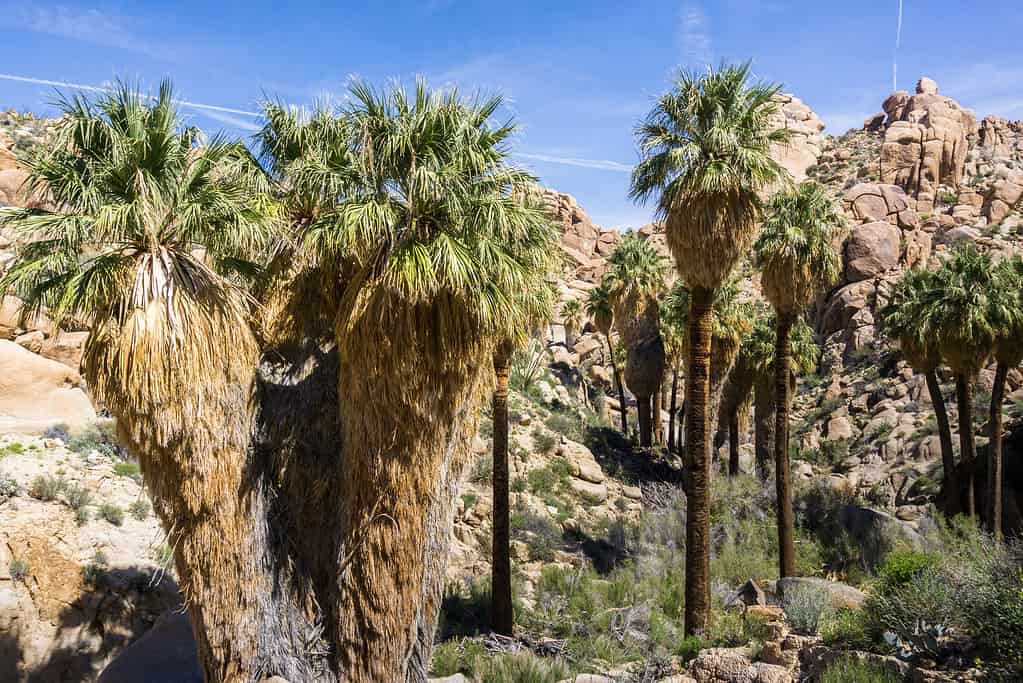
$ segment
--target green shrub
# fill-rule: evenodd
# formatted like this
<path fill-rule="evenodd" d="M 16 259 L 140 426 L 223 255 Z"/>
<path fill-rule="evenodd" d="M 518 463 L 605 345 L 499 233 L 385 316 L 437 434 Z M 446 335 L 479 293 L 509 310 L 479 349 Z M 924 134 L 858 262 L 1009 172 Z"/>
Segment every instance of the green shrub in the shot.
<path fill-rule="evenodd" d="M 90 518 L 90 514 L 87 508 L 82 507 L 74 510 L 74 518 L 76 525 L 80 527 L 84 526 L 88 522 Z"/>
<path fill-rule="evenodd" d="M 113 525 L 118 527 L 122 526 L 124 519 L 124 511 L 121 507 L 111 503 L 103 503 L 98 507 L 97 512 L 98 516 Z"/>
<path fill-rule="evenodd" d="M 491 595 L 489 582 L 481 580 L 447 584 L 442 601 L 437 631 L 443 639 L 461 636 L 471 636 L 488 630 L 490 625 L 490 617 Z"/>
<path fill-rule="evenodd" d="M 133 502 L 128 509 L 129 514 L 136 520 L 143 521 L 148 518 L 150 511 L 150 505 L 145 501 L 140 499 Z"/>
<path fill-rule="evenodd" d="M 526 477 L 518 476 L 513 479 L 510 484 L 510 488 L 511 492 L 520 493 L 527 491 L 527 485 L 528 483 Z"/>
<path fill-rule="evenodd" d="M 454 641 L 450 641 L 436 645 L 433 650 L 430 669 L 431 675 L 435 677 L 448 677 L 461 672 L 461 655 L 459 643 Z"/>
<path fill-rule="evenodd" d="M 847 656 L 838 659 L 826 669 L 821 678 L 821 683 L 902 683 L 902 677 L 889 669 L 878 664 L 874 663 L 851 656 Z"/>
<path fill-rule="evenodd" d="M 16 583 L 20 582 L 24 583 L 28 578 L 31 572 L 31 568 L 29 562 L 18 558 L 13 558 L 8 565 L 8 570 L 12 581 Z"/>
<path fill-rule="evenodd" d="M 703 642 L 699 636 L 694 635 L 683 638 L 679 643 L 676 649 L 675 654 L 681 659 L 683 663 L 688 663 L 697 657 L 699 653 L 704 647 Z"/>
<path fill-rule="evenodd" d="M 706 640 L 715 647 L 737 647 L 753 641 L 762 641 L 768 636 L 766 621 L 761 618 L 733 611 L 717 612 L 712 617 L 711 624 L 706 635 Z"/>
<path fill-rule="evenodd" d="M 471 492 L 463 493 L 461 497 L 463 503 L 464 509 L 468 510 L 475 506 L 479 499 L 477 495 Z"/>
<path fill-rule="evenodd" d="M 140 477 L 140 468 L 137 463 L 124 461 L 126 462 L 117 462 L 114 466 L 114 471 L 116 475 L 136 479 Z"/>
<path fill-rule="evenodd" d="M 955 593 L 947 578 L 936 567 L 922 570 L 905 584 L 880 582 L 863 607 L 872 624 L 872 633 L 876 639 L 887 632 L 903 643 L 911 643 L 920 633 L 937 627 L 943 629 L 951 623 L 957 609 Z"/>
<path fill-rule="evenodd" d="M 9 499 L 17 496 L 20 488 L 15 480 L 0 473 L 0 505 Z"/>
<path fill-rule="evenodd" d="M 68 483 L 61 477 L 56 477 L 45 475 L 41 475 L 34 478 L 30 484 L 28 491 L 30 496 L 44 502 L 54 501 L 65 488 Z"/>
<path fill-rule="evenodd" d="M 783 600 L 783 607 L 787 618 L 795 631 L 808 635 L 817 635 L 830 610 L 830 598 L 827 592 L 822 588 L 807 584 L 796 584 L 786 589 Z"/>
<path fill-rule="evenodd" d="M 821 629 L 822 640 L 827 646 L 851 649 L 866 650 L 870 649 L 877 643 L 872 636 L 869 620 L 863 611 L 858 609 L 839 609 L 827 616 Z"/>
<path fill-rule="evenodd" d="M 531 470 L 527 474 L 527 482 L 529 491 L 536 495 L 554 491 L 559 481 L 558 476 L 549 465 L 543 467 Z"/>
<path fill-rule="evenodd" d="M 582 441 L 584 437 L 583 425 L 579 417 L 559 412 L 552 412 L 545 422 L 547 428 L 556 435 L 562 435 L 574 441 Z"/>
<path fill-rule="evenodd" d="M 476 680 L 480 683 L 557 683 L 570 675 L 568 668 L 560 661 L 541 659 L 528 652 L 521 652 L 510 654 L 501 654 L 481 661 L 474 672 Z"/>
<path fill-rule="evenodd" d="M 550 561 L 554 559 L 554 551 L 563 546 L 563 535 L 561 529 L 549 518 L 537 514 L 523 506 L 518 506 L 512 513 L 510 517 L 511 534 L 513 539 L 525 542 L 529 549 L 530 559 L 536 561 Z"/>
<path fill-rule="evenodd" d="M 126 450 L 118 443 L 115 424 L 112 420 L 96 421 L 82 430 L 71 435 L 67 442 L 67 448 L 81 455 L 87 455 L 94 450 L 113 459 L 127 460 L 129 456 Z"/>
<path fill-rule="evenodd" d="M 879 572 L 879 577 L 884 581 L 892 586 L 903 586 L 908 584 L 922 573 L 937 566 L 940 558 L 932 554 L 911 550 L 895 550 L 888 554 Z"/>
<path fill-rule="evenodd" d="M 536 425 L 532 431 L 531 436 L 534 447 L 538 452 L 545 454 L 552 452 L 558 444 L 560 440 L 557 435 L 544 429 L 540 425 Z"/>
<path fill-rule="evenodd" d="M 89 504 L 91 500 L 91 493 L 84 485 L 74 484 L 67 484 L 64 489 L 64 495 L 67 505 L 73 510 L 79 510 Z"/>
<path fill-rule="evenodd" d="M 492 453 L 486 453 L 475 460 L 471 466 L 468 479 L 471 482 L 478 485 L 489 485 L 492 483 L 493 471 L 493 457 Z"/>

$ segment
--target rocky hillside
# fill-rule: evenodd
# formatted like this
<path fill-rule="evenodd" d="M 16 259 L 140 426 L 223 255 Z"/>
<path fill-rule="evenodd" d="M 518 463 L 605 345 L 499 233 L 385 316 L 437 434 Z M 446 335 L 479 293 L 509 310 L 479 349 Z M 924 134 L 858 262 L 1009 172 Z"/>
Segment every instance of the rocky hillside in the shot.
<path fill-rule="evenodd" d="M 791 130 L 792 140 L 774 152 L 796 178 L 812 177 L 828 186 L 849 219 L 841 281 L 815 304 L 810 317 L 821 351 L 818 372 L 800 379 L 794 408 L 795 474 L 802 484 L 819 486 L 852 503 L 843 509 L 842 532 L 862 540 L 880 532 L 915 547 L 926 545 L 940 458 L 934 416 L 924 384 L 878 333 L 877 316 L 904 270 L 939 257 L 964 239 L 996 254 L 1019 253 L 1023 247 L 1023 123 L 977 116 L 940 92 L 926 77 L 913 93 L 894 92 L 862 129 L 825 138 L 821 119 L 794 95 L 780 95 L 777 125 Z M 90 680 L 119 652 L 179 602 L 162 539 L 130 455 L 122 452 L 89 400 L 78 369 L 87 329 L 57 329 L 45 315 L 23 321 L 17 298 L 7 295 L 0 306 L 0 681 L 25 679 L 34 670 L 33 681 Z M 589 325 L 571 340 L 557 319 L 542 339 L 515 358 L 511 404 L 511 467 L 516 598 L 534 617 L 559 599 L 567 601 L 552 623 L 578 607 L 567 591 L 586 582 L 595 596 L 617 586 L 607 574 L 627 555 L 641 557 L 629 590 L 670 596 L 672 571 L 682 560 L 670 554 L 682 508 L 678 504 L 679 461 L 668 453 L 638 455 L 612 427 L 618 406 L 605 340 Z M 635 613 L 610 602 L 605 605 L 617 645 L 585 652 L 611 680 L 787 681 L 835 659 L 815 639 L 805 640 L 782 623 L 766 636 L 758 658 L 735 633 L 718 641 L 738 646 L 707 649 L 690 664 L 679 654 L 650 666 L 612 661 L 623 652 L 655 652 L 659 639 L 678 639 L 671 611 Z M 462 658 L 467 648 L 454 615 L 464 614 L 490 570 L 490 427 L 485 416 L 476 443 L 477 461 L 467 470 L 456 515 L 445 633 Z M 545 197 L 562 230 L 565 269 L 557 284 L 561 302 L 581 298 L 597 284 L 622 233 L 595 225 L 575 198 L 550 190 Z M 723 602 L 760 569 L 749 562 L 770 534 L 743 500 L 767 501 L 764 491 L 754 488 L 721 490 L 731 506 L 719 510 L 722 541 L 715 560 L 734 563 L 715 590 Z M 0 205 L 31 206 L 15 155 L 48 141 L 54 122 L 0 113 Z M 1008 378 L 1011 429 L 1023 418 L 1023 375 L 1013 370 Z M 835 577 L 850 580 L 849 569 L 818 555 L 807 560 Z M 743 468 L 753 469 L 752 428 L 745 425 L 740 437 Z M 1006 523 L 1023 529 L 1019 493 L 1006 502 Z M 651 223 L 636 232 L 666 253 L 662 228 Z M 535 651 L 566 646 L 572 634 L 533 643 Z M 10 235 L 0 235 L 0 267 L 11 258 Z M 1023 472 L 1009 469 L 1007 479 L 1023 493 Z M 990 389 L 992 370 L 984 370 L 981 387 Z M 594 633 L 576 639 L 603 642 Z M 780 624 L 777 608 L 766 617 Z"/>

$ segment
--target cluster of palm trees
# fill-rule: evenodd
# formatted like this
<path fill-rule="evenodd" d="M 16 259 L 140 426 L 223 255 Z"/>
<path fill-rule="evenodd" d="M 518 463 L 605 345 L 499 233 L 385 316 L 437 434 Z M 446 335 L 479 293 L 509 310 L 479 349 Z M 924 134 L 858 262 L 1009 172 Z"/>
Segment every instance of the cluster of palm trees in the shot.
<path fill-rule="evenodd" d="M 347 105 L 308 113 L 266 102 L 256 157 L 241 143 L 208 138 L 182 125 L 167 83 L 152 97 L 126 84 L 98 97 L 64 99 L 56 144 L 27 161 L 32 189 L 47 198 L 52 210 L 6 210 L 1 221 L 23 239 L 3 285 L 21 293 L 29 310 L 45 306 L 56 320 L 86 321 L 91 329 L 83 364 L 93 394 L 117 419 L 122 437 L 138 457 L 156 511 L 167 531 L 181 587 L 188 602 L 206 681 L 250 682 L 277 675 L 292 681 L 425 681 L 440 602 L 459 476 L 470 454 L 479 408 L 509 347 L 550 314 L 550 276 L 557 235 L 531 177 L 507 159 L 515 124 L 494 121 L 501 99 L 464 98 L 453 92 L 352 87 Z"/>
<path fill-rule="evenodd" d="M 882 314 L 883 330 L 898 344 L 903 357 L 916 371 L 924 375 L 935 413 L 942 456 L 944 505 L 950 511 L 978 515 L 976 500 L 978 490 L 984 491 L 987 504 L 984 516 L 990 531 L 999 539 L 1002 535 L 1002 408 L 1008 371 L 1023 363 L 1023 259 L 1017 257 L 996 261 L 970 244 L 959 244 L 935 271 L 920 267 L 907 272 L 899 282 Z M 991 394 L 988 425 L 987 482 L 975 482 L 976 458 L 974 415 L 974 395 L 977 375 L 993 360 L 996 366 Z M 949 419 L 938 375 L 941 366 L 947 366 L 955 380 L 960 462 L 956 463 Z"/>

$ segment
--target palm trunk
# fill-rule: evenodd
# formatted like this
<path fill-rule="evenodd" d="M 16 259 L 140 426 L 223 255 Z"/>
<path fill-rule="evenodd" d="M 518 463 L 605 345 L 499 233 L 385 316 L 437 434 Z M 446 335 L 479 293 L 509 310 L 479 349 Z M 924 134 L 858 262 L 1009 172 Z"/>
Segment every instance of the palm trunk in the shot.
<path fill-rule="evenodd" d="M 1002 432 L 1003 428 L 1002 405 L 1008 366 L 1002 363 L 997 363 L 991 399 L 989 422 L 991 433 L 988 448 L 989 457 L 988 474 L 988 514 L 989 528 L 997 541 L 1002 541 Z"/>
<path fill-rule="evenodd" d="M 932 369 L 925 373 L 926 381 L 932 405 L 935 413 L 941 447 L 943 470 L 943 490 L 945 496 L 951 495 L 953 491 L 958 491 L 957 486 L 954 455 L 950 426 L 944 398 L 939 383 L 936 370 Z"/>
<path fill-rule="evenodd" d="M 760 478 L 766 481 L 769 470 L 768 466 L 774 452 L 775 432 L 775 403 L 772 379 L 769 375 L 765 374 L 757 378 L 754 393 L 755 449 L 756 468 Z"/>
<path fill-rule="evenodd" d="M 337 578 L 339 620 L 335 635 L 336 652 L 347 683 L 424 682 L 441 598 L 459 476 L 467 461 L 475 431 L 475 413 L 492 369 L 493 348 L 471 336 L 438 340 L 430 334 L 435 311 L 426 307 L 397 314 L 385 302 L 386 318 L 379 309 L 368 307 L 355 319 L 340 324 L 337 337 L 342 345 L 339 388 L 344 468 L 339 499 L 342 540 Z M 383 339 L 401 339 L 400 343 L 381 343 L 380 319 L 386 319 L 402 333 L 391 333 Z M 379 377 L 384 372 L 405 378 L 402 382 L 381 384 Z"/>
<path fill-rule="evenodd" d="M 673 368 L 672 372 L 671 391 L 669 405 L 668 438 L 667 447 L 670 453 L 676 451 L 676 417 L 678 389 L 678 373 L 677 369 Z"/>
<path fill-rule="evenodd" d="M 662 386 L 655 392 L 653 404 L 652 415 L 655 439 L 655 443 L 662 446 L 665 442 L 664 424 L 662 420 L 664 401 L 663 381 Z"/>
<path fill-rule="evenodd" d="M 677 450 L 681 452 L 684 447 L 684 436 L 686 417 L 686 405 L 685 400 L 683 397 L 678 413 L 678 426 L 677 428 L 678 432 L 676 438 Z"/>
<path fill-rule="evenodd" d="M 708 626 L 710 612 L 710 511 L 709 488 L 710 474 L 709 431 L 710 365 L 712 349 L 712 337 L 711 330 L 713 291 L 696 286 L 691 293 L 688 329 L 686 404 L 687 409 L 685 455 L 687 507 L 685 584 L 685 634 L 690 635 L 702 634 Z"/>
<path fill-rule="evenodd" d="M 960 446 L 960 458 L 963 468 L 967 475 L 965 507 L 967 516 L 973 517 L 976 513 L 974 488 L 975 444 L 973 426 L 973 413 L 974 391 L 972 378 L 963 373 L 956 373 L 956 387 L 958 410 Z"/>
<path fill-rule="evenodd" d="M 613 373 L 614 382 L 617 388 L 619 400 L 621 425 L 622 434 L 627 437 L 628 435 L 628 427 L 627 408 L 623 383 L 614 355 L 614 351 L 611 343 L 610 336 L 606 337 Z"/>
<path fill-rule="evenodd" d="M 640 436 L 640 446 L 644 448 L 650 448 L 652 445 L 652 423 L 651 408 L 653 401 L 653 396 L 640 396 L 636 395 L 638 419 Z"/>
<path fill-rule="evenodd" d="M 729 469 L 728 467 L 729 476 L 733 477 L 739 475 L 739 439 L 738 416 L 737 412 L 733 412 L 729 417 L 728 424 L 729 456 Z"/>
<path fill-rule="evenodd" d="M 508 443 L 509 428 L 508 421 L 508 385 L 510 370 L 510 353 L 503 346 L 494 353 L 494 366 L 496 377 L 496 384 L 493 395 L 493 502 L 492 571 L 491 592 L 492 596 L 491 625 L 494 631 L 510 637 L 513 632 L 513 616 L 511 578 Z"/>
<path fill-rule="evenodd" d="M 775 470 L 777 499 L 776 504 L 779 547 L 779 575 L 783 578 L 795 575 L 794 522 L 792 503 L 790 466 L 788 448 L 790 371 L 791 343 L 790 335 L 793 322 L 793 315 L 779 312 L 778 317 L 775 356 Z"/>

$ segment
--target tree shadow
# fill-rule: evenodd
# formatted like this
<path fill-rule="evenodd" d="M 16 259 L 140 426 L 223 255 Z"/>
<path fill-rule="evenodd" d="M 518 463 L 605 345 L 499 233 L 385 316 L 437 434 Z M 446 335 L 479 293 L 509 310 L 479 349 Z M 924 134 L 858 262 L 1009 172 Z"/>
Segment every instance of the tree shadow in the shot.
<path fill-rule="evenodd" d="M 24 645 L 16 634 L 0 634 L 0 681 L 39 683 L 93 680 L 102 664 L 121 651 L 151 628 L 160 614 L 173 609 L 181 609 L 182 599 L 176 582 L 163 572 L 155 572 L 150 568 L 134 566 L 106 568 L 91 565 L 87 572 L 87 579 L 79 596 L 59 612 L 54 640 L 63 644 L 49 653 L 46 658 L 26 671 Z"/>
<path fill-rule="evenodd" d="M 619 431 L 610 427 L 592 426 L 586 429 L 584 443 L 591 452 L 605 474 L 618 479 L 623 479 L 639 486 L 645 483 L 663 482 L 670 483 L 680 483 L 685 479 L 680 459 L 660 448 L 646 449 L 636 447 Z"/>

